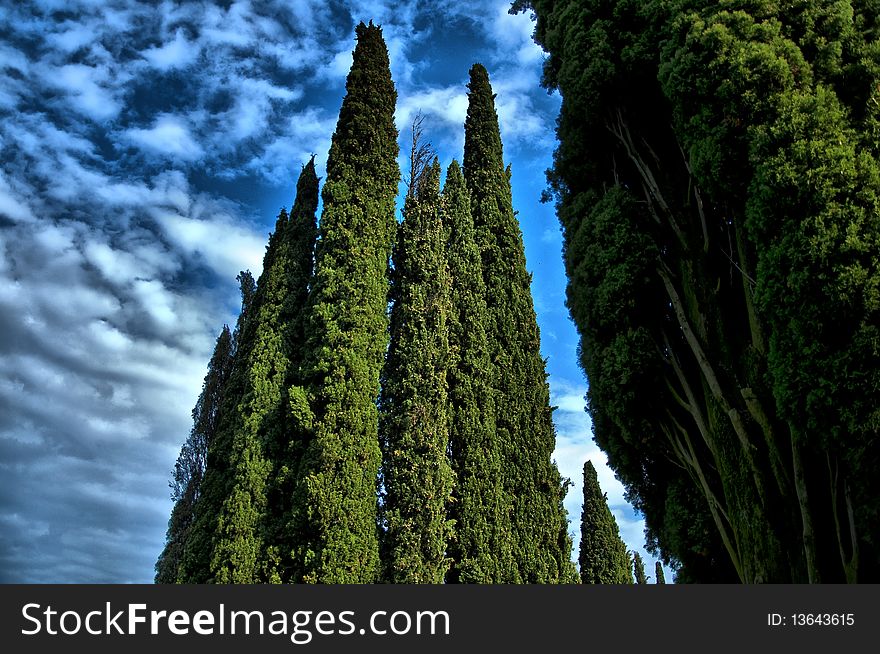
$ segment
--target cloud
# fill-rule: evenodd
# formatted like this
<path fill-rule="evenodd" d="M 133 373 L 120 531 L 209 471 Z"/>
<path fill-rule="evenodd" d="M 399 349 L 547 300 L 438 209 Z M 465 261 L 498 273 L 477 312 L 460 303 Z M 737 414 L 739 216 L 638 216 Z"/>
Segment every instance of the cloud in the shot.
<path fill-rule="evenodd" d="M 250 269 L 257 277 L 261 270 L 266 238 L 253 232 L 237 223 L 231 216 L 216 216 L 212 219 L 196 218 L 166 211 L 160 209 L 153 212 L 155 218 L 171 242 L 189 256 L 199 256 L 204 258 L 205 262 L 215 270 L 228 272 L 234 274 L 243 269 Z"/>
<path fill-rule="evenodd" d="M 12 220 L 22 222 L 29 222 L 35 220 L 35 216 L 25 200 L 14 190 L 4 174 L 0 171 L 0 217 L 4 217 Z"/>
<path fill-rule="evenodd" d="M 162 114 L 156 118 L 152 127 L 148 129 L 130 129 L 123 133 L 125 137 L 147 151 L 174 159 L 185 161 L 193 161 L 202 157 L 204 153 L 203 149 L 192 137 L 186 121 L 177 116 L 166 114 Z"/>
<path fill-rule="evenodd" d="M 466 88 L 462 83 L 450 86 L 438 88 L 419 88 L 408 94 L 398 102 L 395 115 L 396 122 L 401 126 L 410 125 L 416 114 L 420 112 L 427 116 L 438 119 L 442 127 L 452 128 L 457 132 L 462 131 L 467 113 L 468 101 Z"/>
<path fill-rule="evenodd" d="M 44 73 L 47 78 L 51 76 L 52 84 L 69 94 L 71 106 L 79 112 L 96 121 L 101 122 L 116 117 L 121 109 L 121 102 L 116 98 L 113 90 L 110 86 L 111 72 L 105 67 L 80 64 L 67 64 L 55 70 Z"/>
<path fill-rule="evenodd" d="M 155 68 L 164 72 L 175 69 L 181 69 L 189 67 L 198 59 L 200 52 L 200 44 L 188 40 L 184 29 L 178 28 L 175 32 L 174 39 L 158 47 L 151 47 L 141 52 L 142 56 Z"/>
<path fill-rule="evenodd" d="M 490 10 L 494 17 L 484 22 L 488 27 L 488 34 L 497 45 L 497 51 L 505 54 L 509 60 L 511 52 L 515 53 L 516 62 L 523 66 L 531 66 L 542 61 L 544 56 L 541 47 L 536 44 L 532 38 L 534 30 L 534 23 L 530 18 L 528 12 L 514 15 L 509 13 L 510 2 L 496 2 Z"/>

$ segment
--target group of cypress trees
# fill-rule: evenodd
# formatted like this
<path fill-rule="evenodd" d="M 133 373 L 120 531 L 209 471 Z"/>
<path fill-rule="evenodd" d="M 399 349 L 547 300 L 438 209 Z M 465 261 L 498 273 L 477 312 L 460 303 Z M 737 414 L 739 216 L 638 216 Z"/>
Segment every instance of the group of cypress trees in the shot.
<path fill-rule="evenodd" d="M 487 72 L 480 64 L 471 68 L 463 169 L 453 160 L 441 188 L 441 168 L 436 159 L 414 164 L 400 226 L 395 219 L 395 198 L 399 181 L 397 133 L 393 118 L 396 95 L 381 29 L 371 24 L 357 26 L 357 46 L 327 164 L 320 228 L 316 226 L 318 183 L 313 160 L 302 169 L 291 214 L 282 209 L 269 240 L 259 281 L 242 273 L 242 311 L 234 333 L 221 333 L 174 477 L 174 506 L 165 549 L 156 566 L 158 582 L 279 583 L 366 583 L 380 581 L 418 583 L 565 583 L 577 579 L 563 504 L 565 486 L 551 457 L 555 440 L 548 389 L 519 227 L 512 206 L 509 170 L 504 167 L 498 122 Z"/>
<path fill-rule="evenodd" d="M 880 572 L 880 302 L 880 7 L 872 1 L 672 0 L 516 0 L 513 10 L 531 9 L 537 18 L 535 39 L 548 52 L 543 83 L 563 97 L 557 132 L 559 144 L 549 176 L 563 230 L 569 308 L 581 335 L 582 364 L 589 380 L 588 404 L 596 439 L 646 521 L 649 546 L 677 570 L 678 581 L 807 582 L 877 581 Z"/>

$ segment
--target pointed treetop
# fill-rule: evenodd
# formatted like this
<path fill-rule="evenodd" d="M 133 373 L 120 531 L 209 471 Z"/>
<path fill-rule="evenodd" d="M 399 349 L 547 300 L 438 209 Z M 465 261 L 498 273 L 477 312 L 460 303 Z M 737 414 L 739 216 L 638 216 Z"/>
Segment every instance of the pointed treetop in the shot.
<path fill-rule="evenodd" d="M 347 174 L 337 169 L 341 167 L 365 165 L 375 153 L 374 147 L 380 145 L 397 153 L 397 130 L 393 123 L 393 116 L 397 98 L 396 90 L 391 77 L 388 51 L 380 27 L 360 23 L 357 29 L 357 42 L 353 54 L 353 62 L 346 81 L 346 95 L 343 101 L 327 162 L 327 180 L 332 181 L 341 178 Z M 400 177 L 395 161 L 394 170 L 382 170 L 378 178 L 373 178 L 381 187 L 388 179 Z"/>
<path fill-rule="evenodd" d="M 301 172 L 296 185 L 296 203 L 291 210 L 293 214 L 299 204 L 314 213 L 317 207 L 318 189 L 318 178 L 316 173 L 315 160 L 315 156 L 313 153 L 309 162 L 303 165 Z"/>
<path fill-rule="evenodd" d="M 465 126 L 464 171 L 471 171 L 488 163 L 499 172 L 504 170 L 502 145 L 495 103 L 495 97 L 490 84 L 488 72 L 482 64 L 474 64 L 470 70 L 470 81 L 467 86 L 469 102 Z"/>

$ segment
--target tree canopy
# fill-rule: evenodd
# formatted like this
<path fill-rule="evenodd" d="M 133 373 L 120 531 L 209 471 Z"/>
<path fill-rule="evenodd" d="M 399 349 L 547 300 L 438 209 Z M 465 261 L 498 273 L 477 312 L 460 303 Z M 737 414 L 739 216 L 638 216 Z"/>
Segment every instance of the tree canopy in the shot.
<path fill-rule="evenodd" d="M 564 234 L 564 255 L 569 277 L 568 305 L 579 330 L 595 439 L 626 486 L 629 498 L 645 515 L 650 547 L 676 568 L 678 581 L 861 581 L 878 579 L 878 487 L 880 359 L 880 232 L 878 141 L 880 51 L 877 47 L 880 10 L 873 2 L 777 2 L 637 1 L 518 0 L 513 10 L 531 9 L 537 17 L 535 37 L 548 53 L 543 84 L 563 94 L 557 133 L 560 141 L 549 176 Z"/>

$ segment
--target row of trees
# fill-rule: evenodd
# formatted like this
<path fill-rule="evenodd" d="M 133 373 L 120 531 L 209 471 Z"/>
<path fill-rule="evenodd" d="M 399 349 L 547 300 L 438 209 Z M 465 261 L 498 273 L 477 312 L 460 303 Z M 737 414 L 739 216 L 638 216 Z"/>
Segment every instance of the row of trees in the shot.
<path fill-rule="evenodd" d="M 880 403 L 880 27 L 880 10 L 876 2 L 647 0 L 516 0 L 513 11 L 531 9 L 537 17 L 535 37 L 548 53 L 543 83 L 564 97 L 557 132 L 560 143 L 549 176 L 564 234 L 569 308 L 582 337 L 582 364 L 590 381 L 588 403 L 596 437 L 635 504 L 645 515 L 650 546 L 687 581 L 798 582 L 876 581 L 880 576 Z"/>
<path fill-rule="evenodd" d="M 221 332 L 172 484 L 175 503 L 165 548 L 156 566 L 158 582 L 457 583 L 560 583 L 577 581 L 563 500 L 566 486 L 551 458 L 556 437 L 520 230 L 512 207 L 509 169 L 505 169 L 494 99 L 486 70 L 478 64 L 471 69 L 463 167 L 453 160 L 442 185 L 440 164 L 414 136 L 412 171 L 400 226 L 394 216 L 399 176 L 397 134 L 393 119 L 396 96 L 380 28 L 362 23 L 328 160 L 320 227 L 315 226 L 319 186 L 313 160 L 302 169 L 291 214 L 282 209 L 268 244 L 260 280 L 241 274 L 242 310 L 234 332 Z M 590 543 L 627 555 L 603 496 L 594 482 L 604 535 Z"/>

